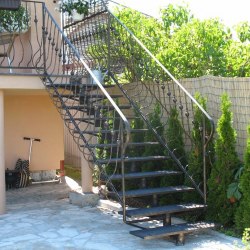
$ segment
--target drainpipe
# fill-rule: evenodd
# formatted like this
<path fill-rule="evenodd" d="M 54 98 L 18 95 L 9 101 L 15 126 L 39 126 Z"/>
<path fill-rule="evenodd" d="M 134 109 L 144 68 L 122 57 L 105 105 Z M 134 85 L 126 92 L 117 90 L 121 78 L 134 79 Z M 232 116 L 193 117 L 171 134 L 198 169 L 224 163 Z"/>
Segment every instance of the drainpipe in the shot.
<path fill-rule="evenodd" d="M 4 142 L 4 94 L 2 90 L 0 90 L 0 214 L 4 214 L 6 209 L 6 200 L 5 174 L 5 161 Z"/>

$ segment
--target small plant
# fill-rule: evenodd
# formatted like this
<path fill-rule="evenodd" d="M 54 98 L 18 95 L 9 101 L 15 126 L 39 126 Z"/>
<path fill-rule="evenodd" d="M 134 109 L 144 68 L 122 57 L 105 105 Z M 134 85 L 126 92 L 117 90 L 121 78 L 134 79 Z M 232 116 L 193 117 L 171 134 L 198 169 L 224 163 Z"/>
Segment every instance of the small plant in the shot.
<path fill-rule="evenodd" d="M 20 6 L 18 10 L 0 10 L 0 33 L 5 32 L 22 32 L 28 30 L 28 29 L 30 26 L 30 16 L 28 10 L 22 6 Z"/>
<path fill-rule="evenodd" d="M 246 228 L 243 233 L 242 241 L 246 248 L 244 249 L 246 250 L 250 250 L 250 228 Z"/>
<path fill-rule="evenodd" d="M 67 13 L 71 16 L 72 15 L 74 10 L 79 14 L 82 14 L 87 15 L 88 13 L 89 7 L 89 3 L 87 1 L 79 0 L 76 1 L 70 0 L 67 1 L 62 3 L 60 7 L 60 9 L 63 13 Z"/>
<path fill-rule="evenodd" d="M 240 191 L 240 185 L 239 181 L 243 170 L 243 166 L 242 166 L 238 168 L 237 167 L 233 182 L 229 184 L 227 191 L 227 197 L 232 203 L 237 201 L 241 199 L 242 195 L 242 193 Z"/>

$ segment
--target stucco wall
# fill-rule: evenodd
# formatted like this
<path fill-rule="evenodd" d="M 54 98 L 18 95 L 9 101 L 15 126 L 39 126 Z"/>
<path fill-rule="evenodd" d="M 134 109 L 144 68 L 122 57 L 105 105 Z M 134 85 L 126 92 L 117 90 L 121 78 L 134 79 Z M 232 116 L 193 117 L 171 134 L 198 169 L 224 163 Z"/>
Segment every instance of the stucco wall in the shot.
<path fill-rule="evenodd" d="M 13 170 L 17 158 L 28 159 L 29 149 L 29 141 L 23 140 L 23 137 L 33 137 L 41 139 L 41 142 L 34 142 L 32 152 L 30 168 L 32 171 L 39 170 L 47 170 L 58 169 L 60 165 L 60 160 L 64 159 L 63 128 L 63 123 L 56 109 L 46 93 L 43 95 L 5 95 L 4 99 L 5 111 L 5 158 L 6 162 L 5 167 Z"/>

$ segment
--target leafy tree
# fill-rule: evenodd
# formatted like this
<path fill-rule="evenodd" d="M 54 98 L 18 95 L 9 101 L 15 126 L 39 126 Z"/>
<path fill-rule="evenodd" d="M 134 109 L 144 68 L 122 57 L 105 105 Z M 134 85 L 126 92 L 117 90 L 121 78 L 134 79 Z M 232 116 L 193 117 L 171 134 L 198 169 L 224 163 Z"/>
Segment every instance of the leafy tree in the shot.
<path fill-rule="evenodd" d="M 164 27 L 170 38 L 172 34 L 183 25 L 189 22 L 193 19 L 193 16 L 187 6 L 184 7 L 184 6 L 169 4 L 166 8 L 162 10 L 162 14 L 161 18 L 163 22 Z"/>
<path fill-rule="evenodd" d="M 225 55 L 227 62 L 225 76 L 231 77 L 229 76 L 249 77 L 250 75 L 250 43 L 243 43 L 239 41 L 233 40 L 231 40 L 227 47 L 225 49 Z"/>
<path fill-rule="evenodd" d="M 249 41 L 250 41 L 250 23 L 248 22 L 242 22 L 238 24 L 235 28 L 235 29 L 237 33 L 237 35 L 239 39 L 242 43 Z"/>
<path fill-rule="evenodd" d="M 234 178 L 234 173 L 237 168 L 239 168 L 240 164 L 236 151 L 236 132 L 232 125 L 232 121 L 233 115 L 231 111 L 231 103 L 227 94 L 223 94 L 221 98 L 221 110 L 222 114 L 218 121 L 217 128 L 217 136 L 215 144 L 215 155 L 216 159 L 215 164 L 212 169 L 210 177 L 208 181 L 208 213 L 207 215 L 209 219 L 214 220 L 225 225 L 230 225 L 233 223 L 234 215 L 237 205 L 238 204 L 231 204 L 227 197 L 227 193 L 228 185 L 233 182 Z"/>
<path fill-rule="evenodd" d="M 197 19 L 193 19 L 188 23 L 180 27 L 172 36 L 168 41 L 168 46 L 159 52 L 157 56 L 161 62 L 165 65 L 174 76 L 178 78 L 186 77 L 196 77 L 209 74 L 216 75 L 224 75 L 226 71 L 226 59 L 224 53 L 224 48 L 227 46 L 229 34 L 225 26 L 216 19 L 213 19 L 201 21 Z"/>
<path fill-rule="evenodd" d="M 242 197 L 240 201 L 240 205 L 236 213 L 236 217 L 235 220 L 237 228 L 241 231 L 242 231 L 246 228 L 250 228 L 250 194 L 250 144 L 250 125 L 248 128 L 248 137 L 246 150 L 245 155 L 244 164 L 245 162 L 244 168 L 242 174 L 240 178 L 240 189 L 242 193 Z"/>
<path fill-rule="evenodd" d="M 239 24 L 236 28 L 240 40 L 236 41 L 232 35 L 232 30 L 225 26 L 222 22 L 217 19 L 200 20 L 195 18 L 187 7 L 169 4 L 167 8 L 162 10 L 161 21 L 146 16 L 138 12 L 128 9 L 120 10 L 117 15 L 122 21 L 166 67 L 176 78 L 198 77 L 203 75 L 226 76 L 250 76 L 250 58 L 249 29 L 250 25 L 246 22 Z M 131 66 L 126 68 L 127 72 L 127 78 L 133 76 L 137 73 L 143 80 L 150 80 L 150 75 L 156 75 L 155 64 L 146 54 L 134 41 L 127 33 L 120 30 L 119 37 L 126 45 L 131 44 L 130 50 L 119 52 L 120 55 L 125 53 Z M 139 66 L 140 64 L 145 66 Z"/>
<path fill-rule="evenodd" d="M 166 35 L 166 33 L 163 26 L 161 22 L 160 22 L 156 19 L 152 17 L 146 16 L 143 14 L 137 11 L 128 8 L 120 11 L 116 11 L 116 15 L 135 35 L 136 33 L 137 38 L 143 41 L 144 45 L 149 48 L 152 54 L 156 54 L 160 48 L 164 46 L 163 41 L 164 43 L 164 38 Z M 126 36 L 125 32 L 122 36 L 123 40 Z M 135 45 L 136 44 L 131 44 L 131 41 L 130 43 L 131 45 Z"/>

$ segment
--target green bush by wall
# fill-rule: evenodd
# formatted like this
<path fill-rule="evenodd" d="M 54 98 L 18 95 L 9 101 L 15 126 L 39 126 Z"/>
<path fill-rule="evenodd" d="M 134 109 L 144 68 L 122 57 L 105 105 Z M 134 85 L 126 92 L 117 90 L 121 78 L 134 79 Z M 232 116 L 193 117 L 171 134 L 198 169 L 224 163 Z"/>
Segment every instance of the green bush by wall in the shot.
<path fill-rule="evenodd" d="M 223 94 L 221 98 L 221 110 L 222 114 L 218 121 L 217 128 L 217 137 L 215 143 L 215 153 L 216 161 L 211 171 L 211 175 L 208 181 L 208 209 L 207 218 L 211 220 L 216 221 L 226 226 L 233 225 L 234 216 L 237 205 L 237 203 L 232 204 L 227 197 L 227 189 L 229 184 L 233 182 L 234 178 L 234 173 L 236 169 L 240 166 L 238 157 L 236 151 L 236 132 L 232 125 L 233 119 L 233 115 L 231 111 L 231 102 L 227 94 Z"/>
<path fill-rule="evenodd" d="M 242 174 L 240 178 L 240 190 L 242 194 L 241 200 L 240 201 L 240 205 L 236 213 L 235 222 L 237 227 L 241 232 L 246 228 L 250 228 L 250 125 L 248 128 L 248 137 L 247 144 L 244 161 L 244 166 Z"/>

